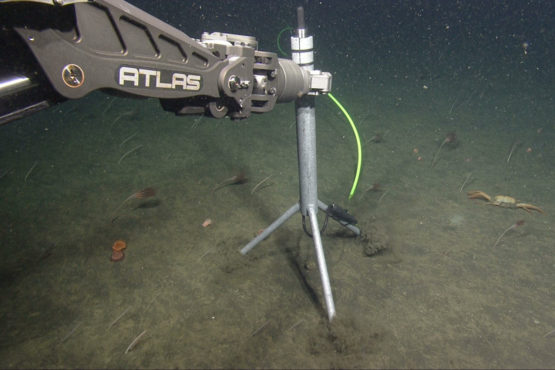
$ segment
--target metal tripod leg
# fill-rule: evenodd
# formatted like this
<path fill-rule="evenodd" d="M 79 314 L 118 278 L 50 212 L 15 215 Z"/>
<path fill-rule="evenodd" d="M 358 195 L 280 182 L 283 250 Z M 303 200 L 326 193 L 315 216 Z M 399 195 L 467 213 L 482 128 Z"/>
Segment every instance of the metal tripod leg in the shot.
<path fill-rule="evenodd" d="M 316 211 L 313 207 L 309 207 L 308 211 L 310 219 L 314 243 L 323 289 L 329 320 L 330 321 L 336 316 L 335 307 L 326 263 L 320 233 L 319 225 L 317 220 Z"/>
<path fill-rule="evenodd" d="M 310 222 L 316 254 L 319 269 L 323 288 L 324 297 L 328 314 L 328 317 L 330 321 L 334 318 L 336 313 L 331 286 L 321 239 L 320 230 L 318 223 L 316 211 L 313 207 L 308 207 L 308 214 Z M 241 249 L 241 254 L 245 255 L 259 243 L 266 238 L 281 225 L 300 210 L 300 206 L 298 202 L 288 210 L 268 227 L 259 235 L 249 242 L 246 246 Z M 324 203 L 318 202 L 322 205 Z"/>
<path fill-rule="evenodd" d="M 245 255 L 260 242 L 266 238 L 293 215 L 299 211 L 300 207 L 299 203 L 297 203 L 288 210 L 281 216 L 269 226 L 260 234 L 252 240 L 244 247 L 240 250 L 241 254 Z"/>

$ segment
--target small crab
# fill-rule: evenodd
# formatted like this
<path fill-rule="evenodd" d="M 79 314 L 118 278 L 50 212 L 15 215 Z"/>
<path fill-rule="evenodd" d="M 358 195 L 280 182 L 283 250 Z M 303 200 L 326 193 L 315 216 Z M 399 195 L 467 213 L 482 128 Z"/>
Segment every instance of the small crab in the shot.
<path fill-rule="evenodd" d="M 542 209 L 534 205 L 527 203 L 522 203 L 518 202 L 515 198 L 509 196 L 501 195 L 496 195 L 493 199 L 487 194 L 481 191 L 471 191 L 467 193 L 469 199 L 481 199 L 486 200 L 488 205 L 492 205 L 504 207 L 509 208 L 520 208 L 530 213 L 531 213 L 531 209 L 540 213 L 545 213 Z"/>

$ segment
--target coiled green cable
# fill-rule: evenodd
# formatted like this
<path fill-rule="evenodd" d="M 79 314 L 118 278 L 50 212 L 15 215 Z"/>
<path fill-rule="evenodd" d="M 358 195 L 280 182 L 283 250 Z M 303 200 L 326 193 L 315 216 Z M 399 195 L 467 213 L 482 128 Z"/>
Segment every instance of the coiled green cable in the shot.
<path fill-rule="evenodd" d="M 281 48 L 280 41 L 281 35 L 285 32 L 289 30 L 289 31 L 294 29 L 293 28 L 288 26 L 284 28 L 278 33 L 276 42 L 277 44 L 278 49 L 282 55 L 283 56 L 288 56 L 288 54 Z"/>

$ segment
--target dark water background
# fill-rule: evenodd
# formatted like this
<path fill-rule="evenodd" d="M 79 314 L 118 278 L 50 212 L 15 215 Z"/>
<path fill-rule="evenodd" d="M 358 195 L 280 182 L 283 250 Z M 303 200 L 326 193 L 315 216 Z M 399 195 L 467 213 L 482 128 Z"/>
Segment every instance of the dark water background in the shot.
<path fill-rule="evenodd" d="M 316 67 L 333 74 L 333 93 L 347 107 L 358 127 L 363 141 L 363 169 L 357 194 L 347 201 L 356 162 L 355 140 L 344 118 L 326 97 L 317 98 L 319 195 L 324 202 L 336 201 L 356 216 L 368 240 L 356 240 L 332 223 L 323 238 L 337 312 L 335 322 L 328 324 L 311 240 L 303 232 L 296 216 L 245 257 L 238 250 L 298 200 L 296 141 L 293 103 L 277 106 L 272 112 L 237 122 L 196 117 L 177 117 L 163 111 L 156 100 L 123 99 L 97 92 L 0 128 L 0 332 L 0 368 L 70 367 L 124 368 L 215 367 L 333 367 L 394 368 L 423 367 L 554 368 L 555 284 L 555 195 L 555 120 L 554 87 L 555 3 L 548 1 L 406 1 L 305 1 L 308 31 L 315 36 Z M 136 1 L 132 3 L 196 38 L 205 30 L 256 36 L 261 50 L 277 51 L 276 36 L 285 26 L 294 26 L 296 1 Z M 492 206 L 465 196 L 470 189 L 493 195 L 507 195 L 542 208 L 545 213 Z M 155 187 L 156 197 L 125 202 L 114 223 L 113 212 L 129 194 L 146 187 Z M 216 184 L 244 169 L 250 182 L 213 191 Z M 119 238 L 128 242 L 124 261 L 110 262 L 111 246 Z M 456 132 L 457 142 L 443 147 L 433 168 L 430 161 L 450 132 Z M 269 175 L 269 186 L 251 194 L 254 185 Z M 521 219 L 525 223 L 508 231 L 494 248 L 497 237 Z M 147 331 L 130 353 L 124 353 L 134 338 Z M 368 257 L 368 246 L 386 249 Z M 384 137 L 378 144 L 370 139 L 378 133 Z M 207 217 L 213 220 L 211 227 L 200 226 Z M 380 191 L 367 190 L 379 182 Z M 288 51 L 286 36 L 281 46 Z"/>

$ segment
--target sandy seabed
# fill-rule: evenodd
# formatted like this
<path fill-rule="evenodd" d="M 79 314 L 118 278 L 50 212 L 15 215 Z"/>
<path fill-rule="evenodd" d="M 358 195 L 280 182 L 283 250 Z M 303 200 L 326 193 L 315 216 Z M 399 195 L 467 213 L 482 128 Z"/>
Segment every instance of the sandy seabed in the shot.
<path fill-rule="evenodd" d="M 300 215 L 293 217 L 245 257 L 238 250 L 298 200 L 295 118 L 293 104 L 279 105 L 273 112 L 238 122 L 197 117 L 177 117 L 162 111 L 155 100 L 128 100 L 97 93 L 78 101 L 72 101 L 1 128 L 1 200 L 0 367 L 117 367 L 381 367 L 520 367 L 551 368 L 555 365 L 553 328 L 555 198 L 553 194 L 555 148 L 552 91 L 515 79 L 484 79 L 470 72 L 451 77 L 424 78 L 382 71 L 379 79 L 339 88 L 334 93 L 348 107 L 360 131 L 363 148 L 363 167 L 358 192 L 348 201 L 356 163 L 355 139 L 346 121 L 325 96 L 317 99 L 319 196 L 324 203 L 337 202 L 355 216 L 363 232 L 380 238 L 386 248 L 368 257 L 365 244 L 331 221 L 323 240 L 337 312 L 335 321 L 328 323 L 311 239 L 302 232 Z M 480 190 L 490 195 L 509 195 L 542 208 L 546 214 L 491 206 L 484 201 L 467 199 L 466 190 Z M 245 169 L 249 182 L 212 191 L 217 183 Z M 110 262 L 111 246 L 117 238 L 127 241 L 124 261 Z M 114 215 L 114 211 L 128 195 L 147 187 L 155 187 L 157 196 L 127 201 Z M 456 132 L 457 141 L 443 146 L 433 167 L 432 158 L 449 132 Z M 507 232 L 494 249 L 497 236 L 520 219 L 524 224 Z M 254 186 L 268 175 L 267 185 L 251 193 Z M 365 191 L 379 182 L 381 191 Z M 213 221 L 209 227 L 200 226 L 207 217 Z M 370 139 L 377 134 L 384 136 L 380 143 Z M 515 150 L 507 163 L 508 152 L 515 143 Z"/>

